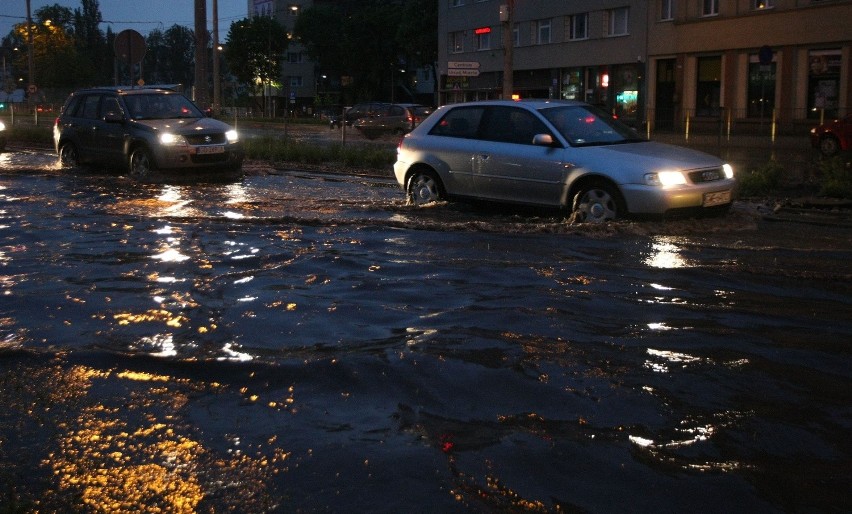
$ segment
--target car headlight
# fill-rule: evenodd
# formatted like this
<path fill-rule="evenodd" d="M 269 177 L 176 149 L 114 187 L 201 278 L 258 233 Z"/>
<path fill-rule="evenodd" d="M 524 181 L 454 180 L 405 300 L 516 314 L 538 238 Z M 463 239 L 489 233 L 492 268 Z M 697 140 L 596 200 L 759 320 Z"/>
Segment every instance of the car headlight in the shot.
<path fill-rule="evenodd" d="M 236 130 L 230 130 L 225 133 L 225 134 L 227 141 L 231 143 L 237 142 L 239 138 Z"/>
<path fill-rule="evenodd" d="M 679 171 L 663 171 L 655 173 L 649 173 L 644 176 L 646 184 L 654 186 L 662 186 L 664 187 L 678 185 L 683 185 L 687 183 L 685 175 Z"/>
<path fill-rule="evenodd" d="M 726 179 L 730 179 L 734 178 L 734 172 L 733 167 L 729 164 L 725 163 L 722 168 Z"/>
<path fill-rule="evenodd" d="M 186 141 L 183 136 L 170 133 L 162 133 L 159 137 L 159 141 L 164 145 L 171 146 L 182 145 L 186 145 Z"/>

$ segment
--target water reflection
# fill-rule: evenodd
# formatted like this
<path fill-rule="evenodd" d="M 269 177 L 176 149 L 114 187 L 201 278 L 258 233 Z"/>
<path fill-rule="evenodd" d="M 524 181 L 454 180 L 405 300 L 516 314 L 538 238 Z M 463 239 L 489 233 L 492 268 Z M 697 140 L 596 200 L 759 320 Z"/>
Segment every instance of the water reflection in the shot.
<path fill-rule="evenodd" d="M 685 242 L 682 238 L 667 236 L 657 236 L 652 239 L 652 248 L 650 253 L 644 260 L 645 264 L 657 268 L 679 268 L 695 266 L 695 263 L 690 262 L 681 255 L 681 248 L 677 245 Z"/>

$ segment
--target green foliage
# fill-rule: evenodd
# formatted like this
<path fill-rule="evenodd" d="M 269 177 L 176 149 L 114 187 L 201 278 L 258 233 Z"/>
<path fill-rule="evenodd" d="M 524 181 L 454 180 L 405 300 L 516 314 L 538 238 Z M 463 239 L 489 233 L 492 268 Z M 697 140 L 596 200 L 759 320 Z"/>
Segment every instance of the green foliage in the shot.
<path fill-rule="evenodd" d="M 380 169 L 391 165 L 395 159 L 395 151 L 384 148 L 377 148 L 370 145 L 345 145 L 341 144 L 323 145 L 313 145 L 290 141 L 283 141 L 277 138 L 269 137 L 249 139 L 245 142 L 247 156 L 252 159 L 263 160 L 274 162 L 286 162 L 316 165 L 321 164 L 334 164 L 347 166 Z"/>
<path fill-rule="evenodd" d="M 746 197 L 766 195 L 778 189 L 785 170 L 782 165 L 775 160 L 771 160 L 760 168 L 751 170 L 745 174 L 737 176 L 738 195 L 742 197 Z"/>
<path fill-rule="evenodd" d="M 225 53 L 225 58 L 230 70 L 241 83 L 254 86 L 256 79 L 265 83 L 279 79 L 283 57 L 288 45 L 287 30 L 273 18 L 265 16 L 257 16 L 252 18 L 240 20 L 231 24 L 226 40 Z"/>
<path fill-rule="evenodd" d="M 821 185 L 821 194 L 828 196 L 842 198 L 852 198 L 852 165 L 848 160 L 838 156 L 828 159 L 821 159 L 819 163 L 819 168 L 822 176 Z"/>

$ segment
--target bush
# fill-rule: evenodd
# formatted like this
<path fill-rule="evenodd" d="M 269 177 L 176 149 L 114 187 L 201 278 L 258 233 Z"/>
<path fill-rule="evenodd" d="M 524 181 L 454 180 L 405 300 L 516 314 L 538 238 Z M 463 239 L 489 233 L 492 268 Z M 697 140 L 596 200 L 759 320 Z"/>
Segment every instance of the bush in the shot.
<path fill-rule="evenodd" d="M 821 174 L 821 194 L 826 196 L 842 198 L 852 198 L 852 169 L 848 160 L 836 155 L 834 158 L 820 160 L 819 167 Z"/>
<path fill-rule="evenodd" d="M 775 160 L 771 160 L 760 168 L 751 170 L 746 174 L 737 177 L 738 193 L 741 197 L 761 196 L 766 195 L 777 190 L 781 182 L 784 172 L 783 166 Z"/>
<path fill-rule="evenodd" d="M 307 164 L 340 164 L 352 167 L 383 168 L 393 163 L 395 159 L 395 153 L 390 150 L 368 146 L 335 144 L 325 145 L 314 145 L 289 141 L 284 141 L 270 137 L 248 139 L 245 142 L 246 154 L 250 159 L 265 160 L 276 162 L 291 162 Z"/>

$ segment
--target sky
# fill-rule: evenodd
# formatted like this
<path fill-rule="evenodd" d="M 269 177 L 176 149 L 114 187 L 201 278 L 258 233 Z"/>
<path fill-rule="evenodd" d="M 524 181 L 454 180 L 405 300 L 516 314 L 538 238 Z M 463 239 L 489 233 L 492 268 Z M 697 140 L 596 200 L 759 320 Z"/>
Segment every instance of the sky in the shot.
<path fill-rule="evenodd" d="M 176 24 L 194 28 L 194 0 L 98 0 L 103 22 L 99 27 L 105 33 L 109 25 L 116 34 L 126 29 L 133 29 L 145 36 L 152 30 L 157 29 L 165 30 Z M 247 17 L 247 0 L 218 0 L 219 34 L 220 40 L 224 40 L 232 22 Z M 0 38 L 6 36 L 15 24 L 24 22 L 26 18 L 26 0 L 0 0 Z M 35 11 L 42 7 L 56 4 L 73 9 L 82 9 L 80 0 L 30 0 L 31 12 L 34 16 Z M 208 27 L 212 30 L 212 0 L 207 0 L 207 9 Z"/>

